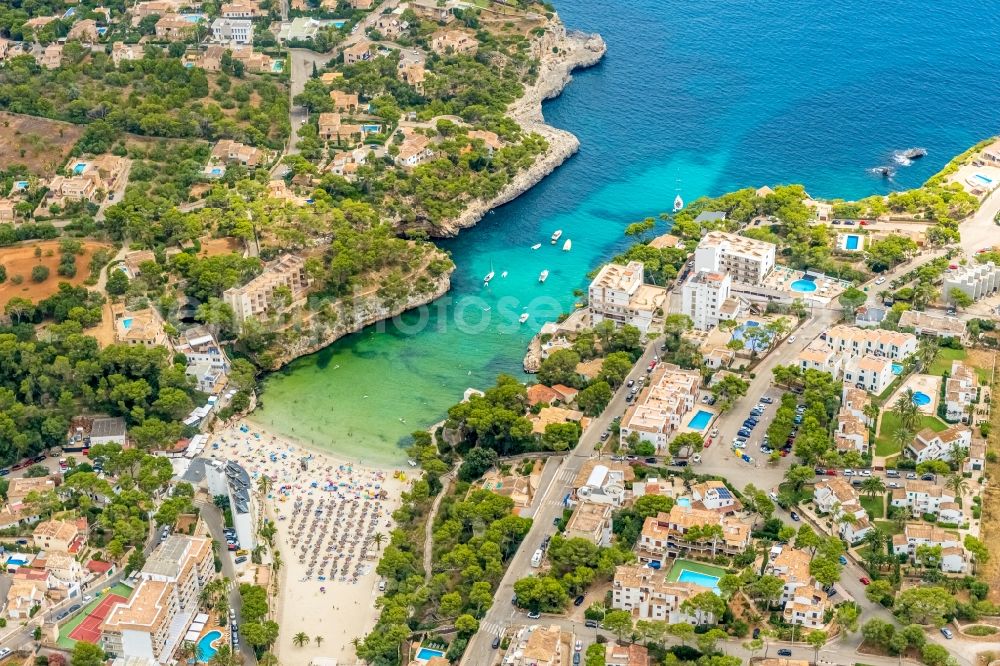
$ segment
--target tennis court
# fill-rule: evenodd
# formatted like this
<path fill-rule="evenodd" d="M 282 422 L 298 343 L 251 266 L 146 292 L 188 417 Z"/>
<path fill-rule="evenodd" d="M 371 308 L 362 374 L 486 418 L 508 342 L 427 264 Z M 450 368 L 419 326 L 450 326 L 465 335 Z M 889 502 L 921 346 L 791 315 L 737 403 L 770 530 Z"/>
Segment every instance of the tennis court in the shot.
<path fill-rule="evenodd" d="M 60 627 L 60 635 L 57 642 L 60 648 L 72 650 L 77 641 L 97 642 L 100 637 L 100 625 L 116 603 L 127 601 L 132 592 L 132 588 L 119 582 L 111 588 L 108 593 L 92 601 L 79 613 Z"/>
<path fill-rule="evenodd" d="M 117 603 L 126 602 L 128 598 L 113 594 L 107 594 L 100 602 L 69 634 L 69 638 L 75 641 L 83 641 L 98 644 L 101 633 L 100 627 L 103 621 L 110 613 L 112 609 Z"/>

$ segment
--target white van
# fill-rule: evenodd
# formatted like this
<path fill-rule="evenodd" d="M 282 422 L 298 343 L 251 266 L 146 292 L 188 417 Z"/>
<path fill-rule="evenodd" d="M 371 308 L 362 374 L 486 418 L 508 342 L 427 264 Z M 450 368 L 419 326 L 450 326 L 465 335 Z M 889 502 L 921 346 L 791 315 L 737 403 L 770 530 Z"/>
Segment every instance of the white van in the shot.
<path fill-rule="evenodd" d="M 543 557 L 543 549 L 537 549 L 532 557 L 531 564 L 532 567 L 536 568 L 540 567 L 541 562 Z"/>

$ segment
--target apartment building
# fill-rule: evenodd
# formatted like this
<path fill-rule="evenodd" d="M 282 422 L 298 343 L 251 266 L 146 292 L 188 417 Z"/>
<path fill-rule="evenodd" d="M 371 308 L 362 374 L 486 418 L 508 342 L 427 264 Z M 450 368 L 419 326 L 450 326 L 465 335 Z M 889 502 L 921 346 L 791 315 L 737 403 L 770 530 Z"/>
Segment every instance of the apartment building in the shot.
<path fill-rule="evenodd" d="M 902 312 L 899 323 L 899 327 L 912 327 L 917 335 L 924 335 L 942 338 L 953 337 L 957 339 L 962 339 L 966 331 L 966 323 L 956 317 L 912 310 Z"/>
<path fill-rule="evenodd" d="M 952 364 L 950 374 L 946 381 L 944 401 L 947 420 L 952 421 L 966 420 L 969 416 L 969 408 L 978 400 L 978 379 L 974 369 L 960 361 L 955 360 Z"/>
<path fill-rule="evenodd" d="M 698 271 L 691 273 L 682 286 L 682 312 L 690 317 L 695 328 L 701 330 L 710 330 L 722 320 L 736 319 L 745 309 L 742 300 L 731 295 L 731 276 L 727 273 Z"/>
<path fill-rule="evenodd" d="M 709 231 L 700 241 L 695 251 L 695 271 L 704 271 L 729 274 L 733 283 L 740 283 L 752 285 L 759 285 L 775 266 L 776 247 L 774 244 L 720 231 Z"/>
<path fill-rule="evenodd" d="M 784 585 L 780 602 L 784 605 L 783 614 L 785 621 L 790 624 L 797 624 L 812 629 L 823 629 L 826 624 L 824 619 L 828 603 L 828 598 L 822 587 L 810 574 L 810 555 L 804 551 L 787 546 L 779 546 L 777 555 L 772 557 L 766 568 L 767 573 L 782 579 Z"/>
<path fill-rule="evenodd" d="M 928 524 L 909 523 L 904 528 L 903 534 L 893 535 L 893 552 L 898 555 L 907 555 L 912 559 L 916 557 L 918 546 L 941 547 L 941 552 L 940 570 L 947 573 L 964 573 L 968 566 L 968 558 L 958 536 L 954 536 L 944 529 Z"/>
<path fill-rule="evenodd" d="M 232 309 L 237 322 L 241 323 L 251 317 L 266 316 L 272 308 L 279 307 L 275 299 L 276 291 L 283 288 L 290 291 L 290 303 L 281 304 L 280 309 L 290 306 L 304 298 L 310 282 L 305 270 L 305 262 L 300 256 L 286 254 L 265 268 L 263 272 L 245 285 L 228 289 L 223 293 L 223 299 Z"/>
<path fill-rule="evenodd" d="M 895 507 L 909 507 L 913 516 L 919 516 L 923 514 L 931 514 L 937 517 L 939 521 L 949 523 L 961 523 L 964 519 L 962 511 L 956 501 L 953 491 L 932 482 L 920 480 L 908 480 L 902 488 L 896 488 L 891 491 L 891 505 Z"/>
<path fill-rule="evenodd" d="M 670 624 L 684 623 L 695 624 L 713 624 L 715 620 L 711 613 L 699 611 L 689 614 L 681 608 L 685 601 L 707 590 L 693 583 L 669 582 L 665 571 L 637 565 L 621 565 L 616 568 L 612 586 L 612 609 L 629 611 L 635 619 L 664 621 Z"/>
<path fill-rule="evenodd" d="M 581 538 L 600 547 L 610 546 L 613 526 L 611 505 L 588 502 L 578 504 L 566 526 L 565 533 L 565 538 Z"/>
<path fill-rule="evenodd" d="M 842 393 L 841 413 L 845 413 L 849 414 L 863 423 L 868 426 L 873 425 L 873 419 L 865 412 L 871 405 L 871 399 L 869 394 L 865 391 L 852 386 L 844 385 Z"/>
<path fill-rule="evenodd" d="M 967 426 L 958 425 L 952 426 L 941 432 L 935 432 L 930 429 L 924 429 L 917 433 L 913 441 L 907 445 L 906 452 L 918 463 L 937 459 L 950 460 L 954 454 L 963 454 L 964 460 L 964 451 L 968 451 L 971 445 L 971 431 Z"/>
<path fill-rule="evenodd" d="M 743 552 L 750 543 L 750 530 L 748 525 L 735 517 L 725 516 L 711 510 L 675 505 L 668 514 L 662 512 L 645 520 L 637 547 L 637 554 L 640 562 L 658 563 L 662 566 L 668 558 L 675 557 L 684 551 L 706 556 L 719 554 L 735 555 Z M 701 528 L 706 526 L 717 526 L 721 528 L 721 538 L 714 535 L 706 539 L 686 540 L 685 535 L 694 528 Z"/>
<path fill-rule="evenodd" d="M 817 482 L 814 487 L 814 500 L 817 510 L 824 514 L 830 514 L 839 525 L 839 534 L 851 543 L 856 543 L 861 540 L 871 527 L 867 514 L 861 505 L 857 494 L 849 482 L 841 477 L 834 477 Z M 845 518 L 850 515 L 854 518 Z"/>
<path fill-rule="evenodd" d="M 812 341 L 807 347 L 800 352 L 796 359 L 796 364 L 802 371 L 813 370 L 830 373 L 834 378 L 839 377 L 842 369 L 842 360 L 841 356 L 828 347 L 823 341 L 817 339 Z"/>
<path fill-rule="evenodd" d="M 28 496 L 32 493 L 44 494 L 50 492 L 56 491 L 61 483 L 61 479 L 56 475 L 49 475 L 41 477 L 23 477 L 10 479 L 7 492 L 7 501 L 9 505 L 15 505 L 23 503 Z"/>
<path fill-rule="evenodd" d="M 143 568 L 138 574 L 140 581 L 128 602 L 117 604 L 101 625 L 101 646 L 111 657 L 136 656 L 167 663 L 186 632 L 198 609 L 198 598 L 202 588 L 210 581 L 215 573 L 211 539 L 174 534 L 170 536 L 153 551 Z"/>
<path fill-rule="evenodd" d="M 222 17 L 232 19 L 255 19 L 264 15 L 258 4 L 254 2 L 248 2 L 241 0 L 221 5 L 221 13 Z"/>
<path fill-rule="evenodd" d="M 641 441 L 651 442 L 659 450 L 665 450 L 672 435 L 681 428 L 686 415 L 695 405 L 699 391 L 701 379 L 700 373 L 693 370 L 683 370 L 673 364 L 660 364 L 651 374 L 649 383 L 639 394 L 637 401 L 627 409 L 623 418 L 620 433 L 623 444 L 632 432 L 637 433 Z"/>
<path fill-rule="evenodd" d="M 588 291 L 588 304 L 592 324 L 595 325 L 606 320 L 612 321 L 617 327 L 626 324 L 635 326 L 644 334 L 662 324 L 665 311 L 668 306 L 668 294 L 666 289 L 643 283 L 644 266 L 642 262 L 633 261 L 624 266 L 612 263 L 604 265 L 590 285 Z"/>
<path fill-rule="evenodd" d="M 892 361 L 888 358 L 872 356 L 848 356 L 844 362 L 843 371 L 843 379 L 845 384 L 863 389 L 878 396 L 889 387 L 895 376 L 892 371 Z"/>
<path fill-rule="evenodd" d="M 231 18 L 219 17 L 214 20 L 211 26 L 213 40 L 221 43 L 250 44 L 253 42 L 254 30 L 252 21 L 248 19 Z"/>
<path fill-rule="evenodd" d="M 843 452 L 854 450 L 864 455 L 869 451 L 869 428 L 862 420 L 847 412 L 842 411 L 838 416 L 837 430 L 834 434 L 834 442 L 838 451 Z"/>
<path fill-rule="evenodd" d="M 825 333 L 827 346 L 834 351 L 843 355 L 856 357 L 868 355 L 886 358 L 898 361 L 915 352 L 917 348 L 917 340 L 915 335 L 908 333 L 878 329 L 866 329 L 843 325 L 836 325 Z"/>
<path fill-rule="evenodd" d="M 991 261 L 984 263 L 971 263 L 952 271 L 946 272 L 941 293 L 944 299 L 950 300 L 950 295 L 953 289 L 963 292 L 974 301 L 993 294 L 1000 290 L 1000 267 Z"/>

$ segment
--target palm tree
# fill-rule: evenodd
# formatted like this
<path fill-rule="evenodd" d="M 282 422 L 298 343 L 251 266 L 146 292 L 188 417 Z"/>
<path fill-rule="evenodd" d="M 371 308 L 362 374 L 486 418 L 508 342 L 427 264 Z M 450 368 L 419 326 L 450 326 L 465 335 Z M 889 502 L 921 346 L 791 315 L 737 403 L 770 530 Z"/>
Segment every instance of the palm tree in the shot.
<path fill-rule="evenodd" d="M 302 647 L 309 644 L 310 640 L 309 636 L 304 632 L 300 631 L 294 635 L 292 640 L 294 645 L 297 647 Z"/>
<path fill-rule="evenodd" d="M 902 530 L 906 523 L 910 521 L 913 515 L 911 507 L 902 506 L 897 508 L 894 514 L 894 522 L 897 528 L 898 529 Z"/>
<path fill-rule="evenodd" d="M 234 653 L 229 645 L 222 645 L 208 663 L 212 666 L 238 666 L 244 663 L 242 655 L 238 653 Z"/>
<path fill-rule="evenodd" d="M 948 476 L 945 482 L 945 486 L 953 491 L 956 498 L 959 498 L 967 492 L 968 488 L 968 483 L 962 474 L 957 472 Z"/>
<path fill-rule="evenodd" d="M 882 479 L 876 476 L 873 476 L 865 478 L 861 485 L 861 490 L 871 498 L 885 493 L 886 487 Z"/>
<path fill-rule="evenodd" d="M 279 662 L 277 657 L 273 653 L 269 652 L 264 652 L 258 660 L 258 666 L 279 666 Z"/>
<path fill-rule="evenodd" d="M 910 429 L 900 426 L 893 434 L 893 439 L 895 443 L 899 445 L 901 450 L 905 448 L 913 439 L 913 433 Z"/>
<path fill-rule="evenodd" d="M 319 635 L 318 635 L 313 639 L 317 647 L 320 647 L 323 641 L 324 641 L 324 637 Z"/>
<path fill-rule="evenodd" d="M 270 491 L 273 486 L 273 481 L 267 474 L 263 474 L 259 477 L 257 486 L 258 490 L 262 496 L 266 496 Z"/>
<path fill-rule="evenodd" d="M 939 294 L 938 289 L 932 284 L 928 282 L 920 282 L 914 288 L 912 298 L 912 302 L 915 309 L 921 309 L 936 299 Z"/>
<path fill-rule="evenodd" d="M 876 404 L 869 402 L 862 410 L 864 416 L 870 420 L 871 424 L 870 428 L 874 431 L 875 428 L 878 422 L 878 418 L 880 413 L 880 408 Z"/>
<path fill-rule="evenodd" d="M 918 415 L 918 408 L 914 401 L 914 397 L 915 393 L 912 388 L 907 388 L 900 396 L 894 405 L 894 410 L 900 421 L 900 427 L 913 431 Z"/>
<path fill-rule="evenodd" d="M 185 662 L 195 655 L 195 646 L 193 642 L 184 640 L 178 648 L 177 655 L 180 662 Z"/>
<path fill-rule="evenodd" d="M 370 542 L 376 546 L 379 551 L 385 539 L 385 535 L 382 533 L 376 533 L 370 538 Z"/>

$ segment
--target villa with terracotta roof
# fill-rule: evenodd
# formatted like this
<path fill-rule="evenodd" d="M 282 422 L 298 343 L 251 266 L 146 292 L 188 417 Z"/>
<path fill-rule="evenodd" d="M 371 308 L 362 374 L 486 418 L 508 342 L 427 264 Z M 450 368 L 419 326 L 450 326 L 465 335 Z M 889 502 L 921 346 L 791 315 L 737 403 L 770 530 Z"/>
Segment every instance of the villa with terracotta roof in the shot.
<path fill-rule="evenodd" d="M 42 477 L 23 477 L 10 479 L 7 494 L 7 499 L 9 504 L 18 504 L 23 503 L 28 496 L 33 492 L 41 494 L 55 490 L 60 485 L 61 479 L 58 475 L 47 475 Z"/>
<path fill-rule="evenodd" d="M 966 335 L 966 325 L 964 321 L 956 317 L 943 315 L 935 313 L 912 310 L 907 310 L 902 313 L 899 322 L 899 327 L 913 328 L 917 335 L 926 335 L 941 338 L 953 337 L 960 340 Z"/>
<path fill-rule="evenodd" d="M 468 55 L 475 54 L 478 49 L 478 42 L 473 34 L 462 30 L 454 29 L 438 30 L 430 36 L 430 49 L 440 55 Z"/>
<path fill-rule="evenodd" d="M 369 40 L 363 39 L 347 47 L 343 51 L 344 64 L 348 66 L 364 61 L 370 60 L 373 56 L 372 50 L 375 45 Z"/>
<path fill-rule="evenodd" d="M 695 508 L 702 508 L 725 515 L 742 510 L 742 505 L 722 481 L 712 479 L 691 486 L 692 497 L 694 501 L 691 505 Z"/>
<path fill-rule="evenodd" d="M 431 146 L 431 140 L 423 134 L 409 133 L 399 146 L 399 151 L 395 158 L 396 164 L 403 167 L 412 168 L 429 159 L 435 154 Z"/>
<path fill-rule="evenodd" d="M 626 645 L 619 645 L 617 642 L 613 641 L 606 644 L 605 649 L 605 666 L 650 666 L 648 650 L 646 647 L 634 643 L 630 643 Z"/>
<path fill-rule="evenodd" d="M 964 519 L 963 513 L 952 490 L 930 481 L 916 480 L 907 480 L 903 488 L 892 488 L 890 504 L 895 507 L 910 507 L 913 516 L 919 516 L 923 514 L 930 514 L 936 516 L 940 522 L 961 524 Z"/>
<path fill-rule="evenodd" d="M 56 520 L 50 520 L 39 523 L 35 528 L 32 534 L 33 542 L 36 548 L 43 550 L 51 550 L 67 552 L 81 533 L 75 522 Z"/>
<path fill-rule="evenodd" d="M 841 414 L 849 414 L 863 423 L 869 426 L 873 424 L 873 419 L 865 413 L 867 408 L 871 406 L 871 399 L 869 394 L 865 391 L 852 386 L 845 385 L 842 391 Z"/>
<path fill-rule="evenodd" d="M 839 523 L 839 534 L 851 543 L 858 543 L 871 528 L 867 513 L 861 505 L 857 493 L 848 481 L 841 477 L 833 477 L 817 482 L 814 487 L 814 501 L 817 509 L 824 514 L 831 514 L 835 522 Z M 853 517 L 853 521 L 844 518 L 849 515 Z"/>
<path fill-rule="evenodd" d="M 941 547 L 940 569 L 946 573 L 964 573 L 968 566 L 968 559 L 965 551 L 958 536 L 946 530 L 936 526 L 919 523 L 910 523 L 905 526 L 902 534 L 893 535 L 893 552 L 898 555 L 906 554 L 916 559 L 918 546 Z"/>
<path fill-rule="evenodd" d="M 843 371 L 843 377 L 845 384 L 866 390 L 870 393 L 878 395 L 885 391 L 892 382 L 895 376 L 892 371 L 892 362 L 889 358 L 866 355 L 864 356 L 848 356 L 844 362 Z"/>
<path fill-rule="evenodd" d="M 572 658 L 574 637 L 572 632 L 563 632 L 558 625 L 546 626 L 520 627 L 513 636 L 508 649 L 503 658 L 503 665 L 508 666 L 569 666 Z"/>
<path fill-rule="evenodd" d="M 838 416 L 837 429 L 834 434 L 834 443 L 838 451 L 842 453 L 853 449 L 864 456 L 869 450 L 869 427 L 860 419 L 848 412 L 841 412 Z"/>
<path fill-rule="evenodd" d="M 961 454 L 969 449 L 971 445 L 972 435 L 971 429 L 963 425 L 954 425 L 941 432 L 935 432 L 928 428 L 922 429 L 906 447 L 906 453 L 918 463 L 937 459 L 950 460 L 954 454 Z"/>
<path fill-rule="evenodd" d="M 689 614 L 681 608 L 685 601 L 707 590 L 693 583 L 667 581 L 667 571 L 636 565 L 621 565 L 616 568 L 612 586 L 612 609 L 625 610 L 632 614 L 634 619 L 663 621 L 672 624 L 682 623 L 695 624 L 713 624 L 715 620 L 711 613 L 700 611 Z"/>
<path fill-rule="evenodd" d="M 549 387 L 542 384 L 534 384 L 527 388 L 528 405 L 533 406 L 542 403 L 551 405 L 557 403 L 561 399 L 559 394 Z"/>
<path fill-rule="evenodd" d="M 37 605 L 40 609 L 45 603 L 46 584 L 42 581 L 30 580 L 20 580 L 13 583 L 8 590 L 6 601 L 6 615 L 13 620 L 27 620 L 33 615 L 32 611 Z"/>

